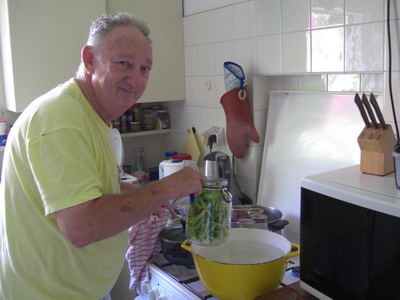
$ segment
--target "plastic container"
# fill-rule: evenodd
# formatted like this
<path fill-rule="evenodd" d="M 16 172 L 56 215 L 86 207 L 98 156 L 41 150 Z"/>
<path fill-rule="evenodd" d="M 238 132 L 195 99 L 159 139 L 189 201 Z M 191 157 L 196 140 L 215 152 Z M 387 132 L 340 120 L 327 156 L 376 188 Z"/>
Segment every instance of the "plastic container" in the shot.
<path fill-rule="evenodd" d="M 148 183 L 150 178 L 149 173 L 147 162 L 145 155 L 144 149 L 142 148 L 135 148 L 133 151 L 133 158 L 132 163 L 131 174 L 137 178 L 138 180 L 134 183 L 137 183 L 141 185 L 147 184 Z"/>
<path fill-rule="evenodd" d="M 225 242 L 228 236 L 230 227 L 231 211 L 232 197 L 227 188 L 228 180 L 221 178 L 208 178 L 206 184 L 203 185 L 202 194 L 190 200 L 187 214 L 186 229 L 186 236 L 192 243 L 204 246 L 216 246 Z"/>

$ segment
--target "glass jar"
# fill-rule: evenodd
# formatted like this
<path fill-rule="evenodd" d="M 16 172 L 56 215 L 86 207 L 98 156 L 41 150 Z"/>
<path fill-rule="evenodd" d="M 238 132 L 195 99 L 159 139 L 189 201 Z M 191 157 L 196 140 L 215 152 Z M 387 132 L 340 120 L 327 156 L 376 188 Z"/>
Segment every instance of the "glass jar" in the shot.
<path fill-rule="evenodd" d="M 132 108 L 133 116 L 133 120 L 131 121 L 137 122 L 141 122 L 142 120 L 141 104 L 140 103 L 136 103 L 132 106 L 131 110 Z"/>
<path fill-rule="evenodd" d="M 155 111 L 156 119 L 157 117 L 156 129 L 160 130 L 165 129 L 169 129 L 170 127 L 170 117 L 168 111 L 168 110 L 161 109 Z"/>
<path fill-rule="evenodd" d="M 247 208 L 248 210 L 248 207 L 244 205 L 234 205 L 233 207 L 232 205 L 231 220 L 233 222 L 237 222 L 242 219 L 247 218 L 248 214 L 249 214 Z"/>
<path fill-rule="evenodd" d="M 186 236 L 192 243 L 204 246 L 215 246 L 224 243 L 228 237 L 230 226 L 230 220 L 232 197 L 227 188 L 228 183 L 226 179 L 220 178 L 207 178 L 207 182 L 203 185 L 203 189 L 201 195 L 197 196 L 189 202 L 186 225 Z"/>
<path fill-rule="evenodd" d="M 152 108 L 143 108 L 142 111 L 142 127 L 144 131 L 155 130 L 156 128 L 156 121 L 154 112 Z"/>
<path fill-rule="evenodd" d="M 141 130 L 141 123 L 139 122 L 130 122 L 130 128 L 129 126 L 130 132 L 140 132 Z"/>

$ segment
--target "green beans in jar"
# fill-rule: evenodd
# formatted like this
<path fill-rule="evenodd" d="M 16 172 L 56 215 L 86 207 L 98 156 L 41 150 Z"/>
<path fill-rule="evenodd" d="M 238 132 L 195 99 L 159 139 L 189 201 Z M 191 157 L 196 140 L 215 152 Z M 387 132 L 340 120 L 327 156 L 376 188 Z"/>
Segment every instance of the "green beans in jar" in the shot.
<path fill-rule="evenodd" d="M 205 246 L 215 246 L 225 242 L 228 236 L 230 227 L 231 200 L 231 196 L 227 189 L 227 180 L 222 178 L 208 178 L 206 183 L 203 187 L 201 195 L 195 197 L 194 201 L 189 203 L 186 228 L 186 237 L 193 243 Z"/>

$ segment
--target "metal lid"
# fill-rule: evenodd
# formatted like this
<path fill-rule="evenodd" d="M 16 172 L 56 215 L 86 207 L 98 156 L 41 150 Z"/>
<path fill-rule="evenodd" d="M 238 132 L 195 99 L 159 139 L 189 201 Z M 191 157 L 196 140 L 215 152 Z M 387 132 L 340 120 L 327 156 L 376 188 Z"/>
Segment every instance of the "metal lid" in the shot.
<path fill-rule="evenodd" d="M 225 187 L 229 184 L 228 183 L 227 179 L 223 178 L 218 178 L 208 177 L 204 185 L 203 183 L 203 188 L 209 189 L 208 188 L 212 189 L 215 188 L 217 189 Z"/>

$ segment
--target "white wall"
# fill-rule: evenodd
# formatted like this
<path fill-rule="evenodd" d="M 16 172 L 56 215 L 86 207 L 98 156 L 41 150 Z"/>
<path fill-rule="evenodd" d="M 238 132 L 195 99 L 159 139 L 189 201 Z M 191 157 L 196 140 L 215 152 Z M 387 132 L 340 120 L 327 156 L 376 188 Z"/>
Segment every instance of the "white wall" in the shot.
<path fill-rule="evenodd" d="M 215 2 L 209 6 L 193 5 L 197 1 L 185 0 L 184 35 L 186 87 L 186 102 L 171 105 L 171 114 L 175 122 L 174 131 L 170 140 L 176 145 L 182 142 L 187 128 L 194 126 L 201 132 L 213 125 L 225 125 L 225 114 L 219 102 L 224 92 L 223 62 L 229 60 L 234 61 L 242 66 L 248 77 L 248 83 L 254 97 L 250 101 L 257 129 L 262 137 L 265 130 L 268 96 L 268 90 L 299 90 L 326 91 L 332 75 L 349 74 L 356 74 L 358 80 L 356 91 L 373 92 L 377 95 L 387 121 L 393 122 L 387 88 L 388 63 L 387 54 L 387 31 L 385 22 L 386 0 L 328 0 L 324 1 L 298 0 L 260 0 L 238 1 L 227 4 L 228 0 Z M 258 169 L 261 164 L 263 140 L 259 144 L 249 143 L 248 155 L 238 163 L 239 182 L 244 192 L 255 199 L 258 182 Z M 398 82 L 400 72 L 399 47 L 399 5 L 397 0 L 391 0 L 392 51 L 393 57 L 393 82 Z M 400 93 L 399 84 L 394 84 L 395 100 Z M 220 150 L 230 152 L 224 147 Z M 211 82 L 211 90 L 207 89 Z"/>

